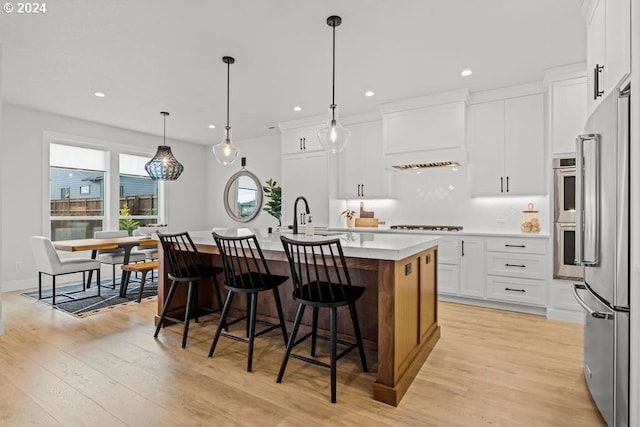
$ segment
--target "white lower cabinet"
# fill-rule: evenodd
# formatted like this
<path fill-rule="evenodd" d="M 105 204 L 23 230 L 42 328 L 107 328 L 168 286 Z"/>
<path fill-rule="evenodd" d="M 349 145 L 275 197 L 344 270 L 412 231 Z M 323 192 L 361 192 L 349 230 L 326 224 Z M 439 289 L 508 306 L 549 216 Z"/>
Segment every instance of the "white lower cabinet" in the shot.
<path fill-rule="evenodd" d="M 540 238 L 464 236 L 443 236 L 438 244 L 438 293 L 444 297 L 453 297 L 455 301 L 462 302 L 466 299 L 476 305 L 482 305 L 485 300 L 487 305 L 495 307 L 495 303 L 507 303 L 535 307 L 545 307 L 547 300 L 546 268 L 548 240 Z"/>
<path fill-rule="evenodd" d="M 538 306 L 545 306 L 547 301 L 546 294 L 546 240 L 536 239 L 491 237 L 487 239 L 486 265 L 487 269 L 487 298 L 495 300 Z"/>
<path fill-rule="evenodd" d="M 459 251 L 459 238 L 450 236 L 442 236 L 438 243 L 438 267 L 437 271 L 438 277 L 437 284 L 438 293 L 447 294 L 459 294 L 459 267 L 458 263 Z"/>
<path fill-rule="evenodd" d="M 485 267 L 484 263 L 485 253 L 485 241 L 484 237 L 467 236 L 461 237 L 460 260 L 460 295 L 481 298 L 485 298 Z"/>

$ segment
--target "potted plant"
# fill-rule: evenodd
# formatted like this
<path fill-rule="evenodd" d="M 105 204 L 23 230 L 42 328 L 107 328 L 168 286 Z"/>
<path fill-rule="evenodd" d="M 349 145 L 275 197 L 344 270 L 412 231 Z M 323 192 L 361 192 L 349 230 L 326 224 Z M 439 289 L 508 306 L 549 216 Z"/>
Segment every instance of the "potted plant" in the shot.
<path fill-rule="evenodd" d="M 356 211 L 348 209 L 344 210 L 341 214 L 341 216 L 345 216 L 347 220 L 347 227 L 351 228 L 355 226 L 355 217 Z"/>
<path fill-rule="evenodd" d="M 130 210 L 126 202 L 120 210 L 120 216 L 126 218 L 120 218 L 119 223 L 119 230 L 126 230 L 130 236 L 132 235 L 132 231 L 139 227 L 139 222 L 130 217 Z"/>
<path fill-rule="evenodd" d="M 282 214 L 281 209 L 281 187 L 277 185 L 277 182 L 272 179 L 268 179 L 270 180 L 265 181 L 267 185 L 263 187 L 265 198 L 269 200 L 265 202 L 265 207 L 262 209 L 278 220 L 278 227 L 282 226 L 281 221 Z"/>

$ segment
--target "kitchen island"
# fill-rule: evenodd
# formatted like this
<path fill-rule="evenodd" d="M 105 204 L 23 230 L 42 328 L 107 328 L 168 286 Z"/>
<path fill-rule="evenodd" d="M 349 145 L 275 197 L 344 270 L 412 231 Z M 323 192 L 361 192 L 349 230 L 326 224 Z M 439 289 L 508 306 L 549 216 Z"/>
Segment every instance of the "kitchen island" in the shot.
<path fill-rule="evenodd" d="M 356 303 L 363 339 L 377 344 L 377 379 L 373 386 L 373 398 L 379 401 L 397 406 L 430 353 L 440 336 L 440 328 L 437 321 L 437 236 L 431 236 L 354 233 L 345 232 L 311 236 L 296 235 L 300 240 L 340 238 L 353 284 L 367 287 L 366 294 Z M 289 276 L 290 272 L 279 234 L 268 234 L 261 230 L 235 229 L 215 229 L 219 233 L 238 233 L 255 232 L 272 273 Z M 210 231 L 189 232 L 199 250 L 208 257 L 212 265 L 221 265 L 219 254 Z M 159 274 L 158 293 L 158 305 L 157 322 L 171 283 L 166 274 L 164 258 L 160 247 Z M 289 281 L 280 288 L 285 319 L 292 323 L 296 307 L 291 295 L 293 285 Z M 258 307 L 258 317 L 267 320 L 276 320 L 276 311 L 269 298 L 260 296 Z M 198 295 L 200 304 L 216 308 L 209 283 L 200 283 Z M 350 319 L 343 314 L 338 316 L 338 334 L 353 336 Z M 183 306 L 186 299 L 186 291 L 179 295 L 180 288 L 172 302 L 175 307 Z M 328 317 L 325 312 L 319 319 L 319 329 L 328 329 Z M 235 312 L 242 312 L 246 304 L 238 297 L 234 302 Z M 311 315 L 303 317 L 303 327 L 311 327 Z"/>

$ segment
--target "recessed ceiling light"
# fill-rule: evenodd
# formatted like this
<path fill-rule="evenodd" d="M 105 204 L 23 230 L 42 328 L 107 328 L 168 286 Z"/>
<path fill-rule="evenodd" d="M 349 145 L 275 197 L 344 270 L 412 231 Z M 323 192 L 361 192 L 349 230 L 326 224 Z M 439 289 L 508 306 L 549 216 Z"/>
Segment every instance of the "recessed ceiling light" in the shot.
<path fill-rule="evenodd" d="M 105 97 L 105 94 L 102 92 L 94 92 L 94 96 L 101 98 Z"/>
<path fill-rule="evenodd" d="M 296 106 L 292 109 L 297 112 L 298 112 L 302 110 L 302 108 L 300 106 Z"/>
<path fill-rule="evenodd" d="M 461 72 L 461 76 L 466 77 L 471 75 L 472 73 L 473 72 L 469 69 L 466 69 Z"/>
<path fill-rule="evenodd" d="M 212 124 L 211 124 L 207 126 L 209 127 L 207 128 L 214 129 L 215 129 L 216 126 Z"/>
<path fill-rule="evenodd" d="M 370 97 L 374 96 L 375 93 L 373 91 L 369 90 L 365 92 L 365 96 Z"/>

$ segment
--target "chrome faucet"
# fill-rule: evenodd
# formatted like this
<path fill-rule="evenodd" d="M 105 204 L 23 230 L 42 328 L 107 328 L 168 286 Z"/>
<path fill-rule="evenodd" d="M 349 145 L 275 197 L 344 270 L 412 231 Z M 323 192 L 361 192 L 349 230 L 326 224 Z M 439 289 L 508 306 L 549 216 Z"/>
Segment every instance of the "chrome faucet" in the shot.
<path fill-rule="evenodd" d="M 307 200 L 304 197 L 300 196 L 298 197 L 297 197 L 294 203 L 294 211 L 293 230 L 293 234 L 298 234 L 298 225 L 297 216 L 298 214 L 297 209 L 298 203 L 301 199 L 304 203 L 307 216 L 310 212 Z"/>

